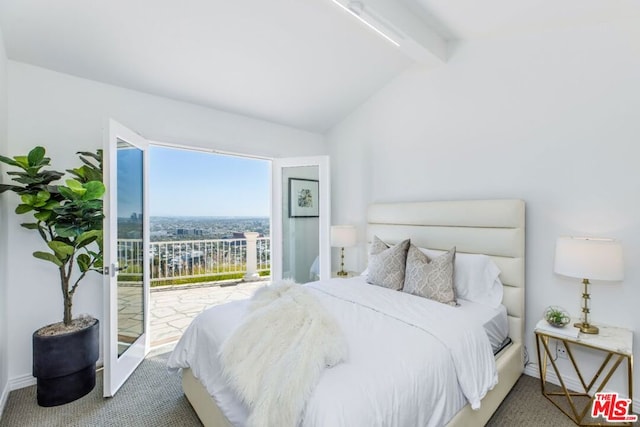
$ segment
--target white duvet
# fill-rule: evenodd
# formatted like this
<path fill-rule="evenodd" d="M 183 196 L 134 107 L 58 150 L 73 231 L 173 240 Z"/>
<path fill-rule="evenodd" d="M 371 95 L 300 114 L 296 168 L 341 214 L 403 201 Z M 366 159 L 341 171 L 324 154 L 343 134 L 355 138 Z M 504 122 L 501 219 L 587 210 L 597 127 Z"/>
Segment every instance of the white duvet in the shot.
<path fill-rule="evenodd" d="M 360 277 L 310 283 L 306 286 L 336 319 L 349 344 L 349 360 L 324 371 L 307 404 L 302 426 L 316 427 L 327 426 L 344 427 L 367 426 L 439 426 L 447 423 L 468 401 L 475 408 L 479 407 L 481 398 L 497 383 L 497 372 L 490 344 L 482 325 L 469 321 L 463 310 L 422 298 L 368 284 Z M 169 369 L 189 368 L 214 398 L 228 419 L 236 426 L 245 426 L 248 415 L 247 410 L 223 381 L 217 354 L 221 344 L 240 322 L 247 307 L 247 301 L 238 301 L 211 308 L 196 318 L 178 343 L 168 362 Z"/>

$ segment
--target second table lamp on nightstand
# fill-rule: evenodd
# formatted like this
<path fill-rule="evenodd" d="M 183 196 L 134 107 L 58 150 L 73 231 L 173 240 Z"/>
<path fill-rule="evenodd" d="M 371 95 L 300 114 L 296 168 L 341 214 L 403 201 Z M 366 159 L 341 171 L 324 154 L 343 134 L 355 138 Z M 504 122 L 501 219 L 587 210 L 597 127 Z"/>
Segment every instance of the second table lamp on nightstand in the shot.
<path fill-rule="evenodd" d="M 588 291 L 589 280 L 618 281 L 623 280 L 623 266 L 622 251 L 620 243 L 612 239 L 577 237 L 561 237 L 557 239 L 555 258 L 554 271 L 559 274 L 570 277 L 583 279 L 584 288 L 583 295 L 583 321 L 573 325 L 579 328 L 581 332 L 589 334 L 598 334 L 599 329 L 589 323 L 589 305 L 590 295 Z"/>
<path fill-rule="evenodd" d="M 330 233 L 331 246 L 341 248 L 341 267 L 337 274 L 339 276 L 346 276 L 349 274 L 344 269 L 344 247 L 351 247 L 356 245 L 356 230 L 354 226 L 350 225 L 337 225 L 335 226 L 331 226 L 331 235 Z"/>

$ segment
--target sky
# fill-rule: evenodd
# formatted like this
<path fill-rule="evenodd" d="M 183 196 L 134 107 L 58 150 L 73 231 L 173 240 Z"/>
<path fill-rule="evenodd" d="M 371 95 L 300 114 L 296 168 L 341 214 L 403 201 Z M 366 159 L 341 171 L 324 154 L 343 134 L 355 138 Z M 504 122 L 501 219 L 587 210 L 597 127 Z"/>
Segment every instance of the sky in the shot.
<path fill-rule="evenodd" d="M 150 216 L 240 216 L 263 217 L 270 216 L 270 190 L 271 178 L 270 174 L 271 162 L 266 160 L 223 155 L 155 146 L 150 146 L 149 181 Z"/>
<path fill-rule="evenodd" d="M 129 145 L 125 150 L 123 146 L 119 146 L 117 153 L 117 164 L 118 168 L 117 173 L 117 195 L 118 201 L 117 205 L 119 218 L 130 218 L 132 213 L 138 214 L 142 212 L 143 203 L 142 198 L 142 151 Z"/>

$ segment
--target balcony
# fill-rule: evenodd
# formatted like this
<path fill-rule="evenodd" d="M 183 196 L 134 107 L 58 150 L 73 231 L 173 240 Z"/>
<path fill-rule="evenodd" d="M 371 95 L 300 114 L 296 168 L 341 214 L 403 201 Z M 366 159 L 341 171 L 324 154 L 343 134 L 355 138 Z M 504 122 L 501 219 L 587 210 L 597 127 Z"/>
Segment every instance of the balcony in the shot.
<path fill-rule="evenodd" d="M 150 247 L 150 266 L 151 287 L 150 306 L 151 346 L 155 347 L 176 341 L 194 317 L 208 307 L 251 296 L 255 290 L 270 280 L 270 237 L 257 237 L 257 233 L 245 233 L 246 238 L 151 242 Z M 118 239 L 118 258 L 121 271 L 118 277 L 119 297 L 119 331 L 121 338 L 129 336 L 134 339 L 139 333 L 139 289 L 142 283 L 143 247 L 141 239 Z M 131 331 L 127 331 L 127 324 L 132 324 Z"/>
<path fill-rule="evenodd" d="M 251 239 L 222 239 L 154 242 L 150 243 L 150 265 L 151 287 L 170 285 L 180 285 L 207 282 L 215 282 L 242 278 L 249 274 L 256 274 L 267 277 L 270 273 L 270 237 L 256 237 Z M 138 239 L 118 239 L 118 258 L 121 269 L 118 282 L 122 284 L 138 285 L 141 283 L 142 261 L 142 241 Z M 247 259 L 248 244 L 255 243 L 255 253 L 251 250 Z M 255 269 L 251 268 L 254 261 Z"/>

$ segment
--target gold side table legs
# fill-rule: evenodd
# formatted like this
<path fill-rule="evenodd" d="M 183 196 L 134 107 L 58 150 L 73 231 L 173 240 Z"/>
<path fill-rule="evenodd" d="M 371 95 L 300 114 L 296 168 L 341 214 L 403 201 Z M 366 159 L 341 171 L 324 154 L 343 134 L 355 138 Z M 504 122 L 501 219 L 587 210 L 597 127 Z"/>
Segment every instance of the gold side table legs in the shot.
<path fill-rule="evenodd" d="M 627 363 L 628 397 L 633 400 L 633 377 L 632 373 L 633 367 L 632 356 L 604 349 L 591 346 L 575 341 L 547 335 L 545 333 L 536 331 L 536 344 L 542 394 L 572 420 L 578 425 L 585 426 L 632 426 L 633 422 L 609 422 L 601 418 L 591 419 L 591 411 L 596 394 L 604 389 L 614 373 L 625 359 Z M 550 338 L 562 342 L 567 352 L 568 357 L 576 373 L 584 391 L 580 392 L 570 391 L 567 387 L 561 375 L 549 345 Z M 596 349 L 606 354 L 604 360 L 591 380 L 587 384 L 571 349 L 572 344 Z M 560 385 L 561 391 L 550 391 L 546 381 L 548 361 L 550 362 Z M 570 408 L 562 407 L 559 403 L 560 399 L 553 396 L 564 396 Z M 576 397 L 580 397 L 587 400 L 585 407 L 580 409 Z M 606 373 L 596 390 L 593 390 L 598 380 L 606 369 Z M 629 414 L 632 414 L 632 405 L 629 405 Z"/>

